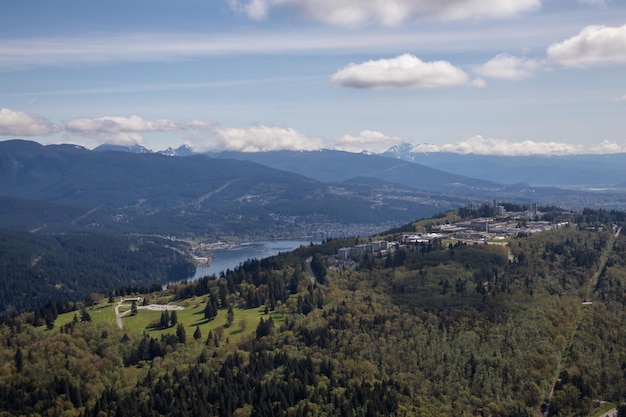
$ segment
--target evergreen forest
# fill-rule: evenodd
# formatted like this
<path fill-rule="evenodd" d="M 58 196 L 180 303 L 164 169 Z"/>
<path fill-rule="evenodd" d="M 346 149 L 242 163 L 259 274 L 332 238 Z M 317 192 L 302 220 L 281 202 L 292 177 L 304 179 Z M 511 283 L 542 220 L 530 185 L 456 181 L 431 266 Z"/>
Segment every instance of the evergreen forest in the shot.
<path fill-rule="evenodd" d="M 71 234 L 51 236 L 0 229 L 0 318 L 7 318 L 18 313 L 37 309 L 48 303 L 54 304 L 54 309 L 60 312 L 75 309 L 75 302 L 84 302 L 86 297 L 98 299 L 109 295 L 117 289 L 119 293 L 135 291 L 139 288 L 159 287 L 169 281 L 186 279 L 194 274 L 195 266 L 185 254 L 187 249 L 183 243 L 155 237 Z"/>
<path fill-rule="evenodd" d="M 0 416 L 410 416 L 592 416 L 613 408 L 622 416 L 626 390 L 626 239 L 621 232 L 623 213 L 587 210 L 569 217 L 567 225 L 554 230 L 483 245 L 444 240 L 421 246 L 401 246 L 387 253 L 365 254 L 343 263 L 335 262 L 337 248 L 368 242 L 370 238 L 333 239 L 261 260 L 250 260 L 220 275 L 170 285 L 161 291 L 135 292 L 144 301 L 130 305 L 114 294 L 91 305 L 77 303 L 74 311 L 59 314 L 47 325 L 32 322 L 33 312 L 13 317 L 0 326 Z M 430 227 L 458 218 L 458 212 L 410 224 L 374 239 L 398 240 L 403 232 L 428 231 Z M 179 306 L 184 309 L 166 313 L 144 309 L 146 303 Z M 113 306 L 126 310 L 122 329 L 116 324 Z"/>

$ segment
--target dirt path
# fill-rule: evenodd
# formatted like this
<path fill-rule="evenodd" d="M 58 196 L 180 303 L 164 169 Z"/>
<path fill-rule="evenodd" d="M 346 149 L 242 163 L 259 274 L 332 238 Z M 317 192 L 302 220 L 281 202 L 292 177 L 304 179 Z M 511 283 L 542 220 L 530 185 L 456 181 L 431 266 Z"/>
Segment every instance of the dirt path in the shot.
<path fill-rule="evenodd" d="M 122 313 L 119 312 L 119 309 L 122 305 L 124 300 L 120 300 L 115 307 L 115 317 L 117 326 L 121 329 L 123 329 L 123 325 L 122 318 L 127 315 L 130 314 L 131 310 L 128 310 Z"/>

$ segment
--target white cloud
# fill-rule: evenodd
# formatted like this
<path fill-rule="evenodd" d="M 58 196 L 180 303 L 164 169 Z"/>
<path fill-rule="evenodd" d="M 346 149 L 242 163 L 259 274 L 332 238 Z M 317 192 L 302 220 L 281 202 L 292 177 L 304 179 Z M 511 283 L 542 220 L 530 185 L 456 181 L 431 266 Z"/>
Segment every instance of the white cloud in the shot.
<path fill-rule="evenodd" d="M 485 77 L 512 80 L 518 80 L 532 76 L 541 66 L 541 62 L 533 59 L 520 58 L 507 54 L 500 54 L 481 66 L 476 68 L 475 72 Z"/>
<path fill-rule="evenodd" d="M 530 155 L 564 155 L 581 153 L 584 150 L 580 146 L 557 142 L 537 142 L 528 140 L 519 142 L 514 142 L 503 139 L 485 138 L 479 134 L 466 140 L 450 144 L 438 145 L 429 144 L 424 146 L 420 145 L 414 147 L 413 152 L 448 152 L 464 154 L 495 155 L 525 156 Z"/>
<path fill-rule="evenodd" d="M 405 139 L 395 136 L 389 136 L 377 131 L 365 130 L 360 132 L 357 136 L 345 135 L 339 138 L 335 143 L 335 148 L 338 150 L 342 150 L 350 152 L 356 152 L 367 151 L 375 153 L 381 153 L 393 146 L 405 142 Z"/>
<path fill-rule="evenodd" d="M 167 119 L 153 120 L 145 120 L 139 116 L 133 115 L 128 117 L 115 117 L 107 116 L 93 119 L 87 118 L 81 118 L 73 119 L 65 123 L 65 128 L 66 132 L 95 139 L 102 143 L 107 143 L 119 145 L 132 145 L 145 143 L 143 133 L 156 132 L 162 132 L 183 131 L 191 129 L 206 129 L 212 126 L 210 123 L 195 120 L 186 122 L 175 122 Z"/>
<path fill-rule="evenodd" d="M 51 122 L 47 119 L 39 115 L 15 111 L 5 108 L 0 108 L 0 135 L 18 137 L 23 136 L 43 136 L 58 133 L 63 129 L 61 127 Z"/>
<path fill-rule="evenodd" d="M 621 153 L 626 152 L 626 146 L 620 145 L 616 143 L 608 141 L 609 140 L 605 140 L 598 145 L 591 147 L 589 150 L 590 153 L 603 154 L 617 153 Z"/>
<path fill-rule="evenodd" d="M 194 149 L 209 150 L 228 150 L 246 152 L 261 152 L 281 150 L 315 150 L 323 148 L 323 141 L 318 138 L 310 138 L 292 128 L 284 127 L 259 125 L 255 125 L 247 128 L 232 128 L 214 127 L 212 131 L 214 139 L 209 142 L 205 141 L 195 141 L 194 145 Z"/>
<path fill-rule="evenodd" d="M 472 80 L 470 84 L 474 87 L 479 88 L 486 88 L 487 86 L 487 85 L 486 81 L 481 78 L 477 78 L 473 80 Z"/>
<path fill-rule="evenodd" d="M 368 89 L 381 88 L 401 88 L 405 87 L 416 88 L 432 88 L 449 87 L 468 83 L 469 76 L 462 70 L 445 61 L 425 62 L 410 54 L 404 54 L 390 59 L 370 60 L 359 64 L 352 63 L 332 75 L 331 80 L 333 84 L 343 86 Z"/>
<path fill-rule="evenodd" d="M 550 46 L 547 51 L 548 57 L 564 66 L 573 67 L 587 67 L 596 65 L 617 64 L 626 64 L 626 25 L 619 27 L 595 26 L 589 26 L 585 28 L 577 35 Z"/>
<path fill-rule="evenodd" d="M 406 21 L 421 18 L 443 20 L 457 20 L 483 18 L 507 18 L 541 8 L 542 0 L 449 0 L 443 1 L 421 0 L 244 0 L 227 0 L 233 11 L 246 13 L 250 18 L 258 19 L 259 14 L 256 9 L 263 10 L 264 17 L 270 9 L 277 8 L 290 9 L 295 11 L 306 18 L 331 25 L 346 27 L 356 27 L 369 25 L 394 26 Z"/>

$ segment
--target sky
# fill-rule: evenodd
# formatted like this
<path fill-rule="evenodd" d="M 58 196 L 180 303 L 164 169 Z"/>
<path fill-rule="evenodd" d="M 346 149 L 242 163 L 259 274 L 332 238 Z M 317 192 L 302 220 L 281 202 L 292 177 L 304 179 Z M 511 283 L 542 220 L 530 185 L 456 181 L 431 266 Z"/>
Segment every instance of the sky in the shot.
<path fill-rule="evenodd" d="M 0 2 L 0 140 L 29 139 L 43 144 L 74 143 L 91 149 L 101 144 L 140 145 L 156 151 L 185 144 L 197 151 L 255 151 L 332 149 L 380 153 L 399 143 L 411 143 L 419 152 L 450 152 L 507 155 L 601 153 L 626 152 L 626 2 L 619 0 L 106 0 L 24 0 Z"/>

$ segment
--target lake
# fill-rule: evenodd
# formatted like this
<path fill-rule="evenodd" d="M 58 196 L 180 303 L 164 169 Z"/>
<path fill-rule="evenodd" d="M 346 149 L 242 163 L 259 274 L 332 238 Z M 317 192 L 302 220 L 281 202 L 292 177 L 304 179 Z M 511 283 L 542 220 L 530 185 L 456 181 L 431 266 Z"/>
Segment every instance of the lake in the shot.
<path fill-rule="evenodd" d="M 228 269 L 233 269 L 248 259 L 261 259 L 275 255 L 281 252 L 289 252 L 301 246 L 306 246 L 310 245 L 311 241 L 286 240 L 282 241 L 261 241 L 243 245 L 228 249 L 213 251 L 211 265 L 202 265 L 197 267 L 195 275 L 188 280 L 196 280 L 205 276 L 209 276 L 213 274 L 219 277 L 219 273 Z"/>

